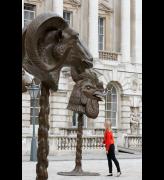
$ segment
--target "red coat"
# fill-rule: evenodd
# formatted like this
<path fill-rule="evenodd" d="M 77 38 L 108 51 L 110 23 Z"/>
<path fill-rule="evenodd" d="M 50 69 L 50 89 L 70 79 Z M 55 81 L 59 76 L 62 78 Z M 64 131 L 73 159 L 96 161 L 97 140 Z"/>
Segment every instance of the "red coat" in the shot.
<path fill-rule="evenodd" d="M 114 139 L 112 131 L 109 131 L 108 129 L 106 130 L 105 130 L 103 144 L 105 144 L 106 151 L 108 151 L 110 147 L 111 144 L 114 144 Z"/>

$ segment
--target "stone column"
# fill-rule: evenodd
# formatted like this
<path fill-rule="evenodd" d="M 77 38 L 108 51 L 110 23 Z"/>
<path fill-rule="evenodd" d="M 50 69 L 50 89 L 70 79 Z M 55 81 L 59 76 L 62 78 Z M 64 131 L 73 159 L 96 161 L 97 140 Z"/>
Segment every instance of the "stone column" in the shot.
<path fill-rule="evenodd" d="M 135 24 L 136 29 L 135 38 L 135 47 L 136 63 L 137 63 L 141 64 L 142 62 L 142 0 L 135 0 L 135 13 L 136 11 L 135 15 L 136 13 Z"/>
<path fill-rule="evenodd" d="M 54 12 L 62 17 L 63 17 L 63 0 L 53 0 L 53 12 Z"/>
<path fill-rule="evenodd" d="M 80 38 L 83 42 L 86 47 L 87 47 L 89 43 L 88 44 L 89 39 L 88 41 L 89 34 L 88 36 L 89 32 L 88 33 L 89 25 L 88 21 L 89 13 L 89 4 L 88 0 L 81 0 L 80 15 L 80 20 L 79 27 L 80 29 L 79 34 Z"/>
<path fill-rule="evenodd" d="M 114 52 L 115 51 L 114 44 L 115 43 L 114 40 L 115 31 L 114 33 L 115 29 L 114 14 L 114 1 L 111 1 L 111 4 L 110 4 L 113 10 L 110 14 L 110 34 L 111 38 L 109 39 L 111 39 L 110 46 L 110 51 Z"/>
<path fill-rule="evenodd" d="M 113 52 L 114 52 L 114 16 L 113 12 L 111 13 L 110 14 L 110 20 L 109 18 L 110 25 L 109 23 L 110 29 L 110 40 L 109 45 L 110 43 L 110 49 L 109 50 Z"/>
<path fill-rule="evenodd" d="M 122 62 L 130 62 L 130 0 L 121 0 L 121 48 L 122 58 Z"/>
<path fill-rule="evenodd" d="M 24 26 L 24 0 L 22 0 L 22 29 Z"/>
<path fill-rule="evenodd" d="M 98 0 L 89 0 L 89 32 L 88 36 L 89 40 L 88 42 L 88 46 L 91 53 L 94 58 L 98 58 Z"/>
<path fill-rule="evenodd" d="M 131 38 L 130 36 L 131 42 L 131 52 L 129 53 L 131 53 L 130 57 L 131 55 L 131 63 L 135 63 L 136 59 L 135 61 L 135 35 L 136 31 L 135 22 L 135 0 L 130 0 L 131 4 L 131 15 L 130 13 L 131 17 L 130 19 L 131 31 Z"/>

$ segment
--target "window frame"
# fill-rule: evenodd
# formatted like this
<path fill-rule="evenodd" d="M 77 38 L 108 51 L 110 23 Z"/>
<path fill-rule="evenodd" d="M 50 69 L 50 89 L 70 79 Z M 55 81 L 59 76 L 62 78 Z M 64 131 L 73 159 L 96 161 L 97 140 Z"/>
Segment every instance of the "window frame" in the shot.
<path fill-rule="evenodd" d="M 109 118 L 108 116 L 107 118 L 106 113 L 108 112 L 112 112 L 110 113 L 115 112 L 116 113 L 115 120 L 115 125 L 112 124 L 112 128 L 117 128 L 118 126 L 118 118 L 119 108 L 118 110 L 119 106 L 118 101 L 119 96 L 118 98 L 118 92 L 116 87 L 112 84 L 109 86 L 111 86 L 110 90 L 106 96 L 105 99 L 105 119 L 108 119 L 112 121 L 111 119 L 115 119 L 113 118 L 111 118 L 111 113 Z M 114 87 L 115 89 L 116 94 L 113 95 L 116 95 L 116 101 L 114 102 L 113 103 L 111 99 L 111 101 L 106 100 L 109 98 L 107 97 L 112 95 L 111 92 L 111 91 Z M 116 111 L 112 111 L 112 104 L 115 103 L 116 103 Z M 111 110 L 108 110 L 107 108 L 107 104 L 110 103 L 111 103 Z"/>
<path fill-rule="evenodd" d="M 104 51 L 105 49 L 105 17 L 101 16 L 99 16 L 98 19 L 98 50 L 100 51 Z M 100 36 L 104 37 L 101 39 L 103 40 L 101 44 L 102 44 L 102 49 L 99 48 L 100 40 L 99 41 L 100 37 L 99 39 Z M 100 27 L 103 27 L 103 34 L 100 34 Z M 103 26 L 100 26 L 100 19 L 104 20 L 101 22 L 103 22 Z"/>
<path fill-rule="evenodd" d="M 63 18 L 72 28 L 73 24 L 73 12 L 72 11 L 64 10 L 63 11 Z M 70 21 L 69 19 L 70 23 L 69 23 L 67 19 L 64 18 L 64 13 L 67 13 L 68 14 L 69 12 L 70 16 Z"/>
<path fill-rule="evenodd" d="M 78 126 L 78 113 L 77 112 L 73 112 L 72 119 L 72 126 L 73 128 L 77 128 Z M 84 120 L 83 129 L 87 129 L 88 125 L 88 117 L 84 114 L 83 118 L 84 116 Z M 75 120 L 75 124 L 74 126 L 73 121 L 74 115 L 76 119 Z"/>
<path fill-rule="evenodd" d="M 35 105 L 35 110 L 38 109 L 38 114 L 37 112 L 35 117 L 39 118 L 40 107 L 40 105 L 37 106 L 37 102 L 39 104 L 40 98 L 40 93 L 39 93 L 36 99 L 30 98 L 30 125 L 33 125 L 32 119 L 33 115 L 32 117 L 32 112 L 34 108 L 34 106 L 32 106 L 32 99 L 34 101 L 35 99 L 36 107 Z M 35 125 L 39 125 L 39 119 L 36 121 L 35 120 Z"/>
<path fill-rule="evenodd" d="M 36 16 L 36 5 L 30 4 L 25 3 L 24 6 L 24 26 L 26 27 Z M 26 19 L 25 16 L 26 11 L 27 12 L 31 12 L 35 15 L 33 15 L 33 19 Z M 28 7 L 29 5 L 29 8 L 33 8 L 30 10 L 31 9 L 26 9 L 26 7 Z M 27 24 L 27 22 L 28 22 L 28 23 Z"/>

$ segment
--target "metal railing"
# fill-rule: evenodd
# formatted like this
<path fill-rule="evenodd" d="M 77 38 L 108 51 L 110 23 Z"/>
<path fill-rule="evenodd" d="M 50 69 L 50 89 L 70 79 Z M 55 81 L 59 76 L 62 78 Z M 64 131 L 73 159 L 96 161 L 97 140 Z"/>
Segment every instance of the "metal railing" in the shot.
<path fill-rule="evenodd" d="M 99 59 L 106 60 L 112 60 L 117 61 L 118 59 L 118 57 L 119 53 L 106 51 L 99 51 Z"/>

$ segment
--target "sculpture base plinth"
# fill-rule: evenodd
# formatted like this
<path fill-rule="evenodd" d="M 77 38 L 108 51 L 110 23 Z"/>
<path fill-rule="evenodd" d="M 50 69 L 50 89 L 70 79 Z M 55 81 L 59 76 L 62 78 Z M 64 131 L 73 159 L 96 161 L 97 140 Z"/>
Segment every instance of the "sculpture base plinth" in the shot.
<path fill-rule="evenodd" d="M 66 176 L 98 176 L 101 174 L 93 172 L 88 172 L 84 171 L 81 169 L 74 169 L 73 171 L 67 172 L 60 172 L 56 173 L 59 175 Z"/>

